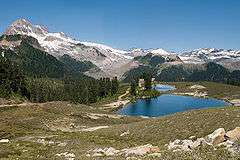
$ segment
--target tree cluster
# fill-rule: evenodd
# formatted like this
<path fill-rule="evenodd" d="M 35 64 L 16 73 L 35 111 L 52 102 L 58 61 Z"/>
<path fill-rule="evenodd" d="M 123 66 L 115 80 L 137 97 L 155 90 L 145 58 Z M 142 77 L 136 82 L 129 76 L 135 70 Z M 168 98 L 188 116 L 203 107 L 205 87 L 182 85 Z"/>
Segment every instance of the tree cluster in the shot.
<path fill-rule="evenodd" d="M 98 80 L 88 77 L 82 74 L 69 74 L 64 76 L 64 78 L 50 78 L 46 73 L 43 77 L 39 77 L 36 72 L 33 76 L 29 76 L 29 74 L 24 74 L 20 66 L 12 61 L 4 57 L 0 56 L 0 97 L 8 97 L 13 94 L 17 94 L 24 97 L 28 98 L 30 101 L 35 102 L 58 101 L 70 101 L 76 103 L 92 103 L 96 102 L 102 98 L 116 94 L 119 88 L 119 83 L 117 77 L 112 79 L 108 78 L 102 78 Z"/>
<path fill-rule="evenodd" d="M 7 59 L 0 57 L 0 95 L 3 97 L 8 97 L 12 95 L 13 94 L 20 94 L 24 96 L 29 98 L 29 93 L 26 87 L 26 83 L 24 74 L 23 73 L 17 65 Z"/>
<path fill-rule="evenodd" d="M 152 75 L 148 73 L 143 73 L 143 74 L 140 78 L 144 79 L 144 85 L 145 91 L 150 91 L 152 88 Z M 135 80 L 132 80 L 130 84 L 130 94 L 134 96 L 136 96 L 138 93 L 137 94 L 138 90 L 138 83 L 139 79 Z"/>
<path fill-rule="evenodd" d="M 152 88 L 152 78 L 151 74 L 147 73 L 144 73 L 143 77 L 144 81 L 144 84 L 145 90 L 151 90 Z"/>
<path fill-rule="evenodd" d="M 117 78 L 113 78 L 112 80 L 109 78 L 101 78 L 100 80 L 96 80 L 91 78 L 78 78 L 70 76 L 66 76 L 63 80 L 57 80 L 46 78 L 30 79 L 28 85 L 29 83 L 29 86 L 31 101 L 37 102 L 56 101 L 56 100 L 63 101 L 70 101 L 76 103 L 83 103 L 85 104 L 92 103 L 96 102 L 102 98 L 113 95 L 117 93 L 119 87 Z"/>
<path fill-rule="evenodd" d="M 130 85 L 130 94 L 134 96 L 138 95 L 137 94 L 137 85 L 136 81 L 132 81 Z"/>

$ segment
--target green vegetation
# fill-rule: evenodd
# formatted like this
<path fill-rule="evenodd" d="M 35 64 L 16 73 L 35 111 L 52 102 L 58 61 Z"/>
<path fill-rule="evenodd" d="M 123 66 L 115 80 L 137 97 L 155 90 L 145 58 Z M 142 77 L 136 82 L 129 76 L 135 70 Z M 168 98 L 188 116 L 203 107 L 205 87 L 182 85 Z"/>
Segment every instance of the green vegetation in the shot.
<path fill-rule="evenodd" d="M 130 93 L 132 96 L 136 96 L 137 94 L 137 89 L 138 85 L 136 81 L 132 81 L 130 87 Z"/>
<path fill-rule="evenodd" d="M 105 138 L 112 139 L 118 139 L 122 142 L 122 146 L 135 146 L 149 143 L 155 145 L 160 146 L 162 155 L 159 159 L 194 159 L 194 157 L 198 157 L 198 159 L 211 159 L 216 160 L 220 158 L 225 159 L 238 159 L 239 154 L 231 154 L 227 151 L 223 149 L 215 150 L 211 147 L 200 147 L 192 152 L 176 152 L 168 151 L 166 146 L 164 145 L 177 139 L 187 139 L 191 136 L 195 136 L 198 138 L 203 137 L 211 133 L 215 130 L 222 127 L 228 130 L 234 129 L 237 126 L 239 126 L 240 120 L 237 116 L 240 112 L 239 108 L 235 107 L 229 107 L 225 108 L 218 108 L 199 110 L 190 111 L 181 113 L 177 113 L 172 115 L 162 117 L 155 119 L 151 119 L 135 123 L 131 123 L 127 125 L 119 126 L 115 126 L 111 131 L 107 130 L 97 133 Z M 129 129 L 130 135 L 119 139 L 119 134 L 125 131 Z M 120 143 L 115 142 L 115 146 L 113 143 L 111 146 L 118 148 Z M 146 156 L 145 159 L 149 159 Z"/>
<path fill-rule="evenodd" d="M 116 94 L 111 95 L 113 94 L 111 94 L 106 97 L 101 98 L 100 100 L 95 103 L 91 103 L 91 106 L 98 107 L 100 107 L 113 102 L 118 100 L 118 97 L 126 93 L 126 92 L 129 88 L 129 84 L 125 83 L 119 83 L 118 92 L 117 90 Z M 122 98 L 126 98 L 129 96 L 127 95 Z"/>
<path fill-rule="evenodd" d="M 106 116 L 113 114 L 89 106 L 70 104 L 66 102 L 50 102 L 52 103 L 32 104 L 26 104 L 25 106 L 5 107 L 1 107 L 0 128 L 0 139 L 9 139 L 11 143 L 2 143 L 0 147 L 0 158 L 11 159 L 33 159 L 37 158 L 59 159 L 56 154 L 65 152 L 74 153 L 77 159 L 92 159 L 91 157 L 87 157 L 88 151 L 98 148 L 112 147 L 119 149 L 133 147 L 141 145 L 150 144 L 160 147 L 160 151 L 161 155 L 158 159 L 194 159 L 195 156 L 199 159 L 208 159 L 217 160 L 220 158 L 237 160 L 240 154 L 230 154 L 226 149 L 219 149 L 215 150 L 210 146 L 199 147 L 191 152 L 174 152 L 167 150 L 166 144 L 177 139 L 188 139 L 190 136 L 203 137 L 211 133 L 218 128 L 222 127 L 228 130 L 233 129 L 240 124 L 239 116 L 240 112 L 238 107 L 215 108 L 200 110 L 195 110 L 152 119 L 147 119 L 136 117 L 130 117 L 110 118 Z M 90 132 L 72 131 L 83 126 L 91 127 L 98 126 L 109 126 L 109 128 L 101 129 Z M 87 116 L 92 113 L 105 115 L 97 119 L 93 119 Z M 121 156 L 115 156 L 110 158 L 123 160 L 127 157 Z M 141 159 L 146 160 L 151 159 L 149 156 L 142 156 Z M 124 136 L 119 136 L 126 131 L 130 133 Z M 73 122 L 76 128 L 69 128 Z M 66 144 L 63 147 L 59 144 Z"/>
<path fill-rule="evenodd" d="M 156 67 L 156 66 L 161 64 L 165 62 L 166 62 L 165 58 L 161 56 L 157 55 L 154 55 L 150 53 L 146 54 L 148 55 L 142 56 L 140 56 L 133 58 L 143 64 L 148 65 L 152 67 Z"/>
<path fill-rule="evenodd" d="M 146 66 L 140 66 L 136 68 L 134 68 L 130 70 L 125 73 L 124 73 L 123 77 L 125 77 L 123 81 L 124 82 L 129 83 L 134 80 L 137 81 L 138 81 L 139 78 L 143 77 L 144 73 L 147 73 L 152 75 L 156 75 L 155 71 L 152 67 Z"/>
<path fill-rule="evenodd" d="M 162 70 L 160 74 L 156 76 L 156 80 L 161 81 L 169 82 L 176 81 L 180 82 L 182 81 L 186 81 L 186 79 L 189 74 L 182 66 L 171 66 L 169 67 L 168 67 Z"/>
<path fill-rule="evenodd" d="M 15 53 L 15 51 L 1 49 L 0 51 L 5 53 L 5 57 L 0 56 L 0 97 L 4 97 L 8 98 L 14 95 L 24 96 L 30 100 L 20 104 L 12 104 L 6 100 L 0 99 L 0 110 L 1 114 L 0 119 L 0 139 L 9 139 L 10 143 L 1 143 L 0 148 L 0 159 L 63 159 L 67 157 L 60 157 L 56 154 L 63 153 L 73 153 L 76 159 L 94 159 L 86 155 L 91 151 L 97 148 L 113 147 L 117 149 L 121 149 L 148 144 L 157 145 L 160 149 L 159 159 L 210 159 L 214 160 L 223 159 L 239 159 L 239 153 L 233 154 L 226 150 L 219 147 L 216 149 L 210 146 L 202 146 L 195 149 L 191 152 L 173 152 L 168 150 L 165 144 L 178 139 L 189 139 L 190 136 L 203 137 L 217 129 L 222 127 L 228 130 L 233 129 L 240 125 L 240 108 L 236 107 L 215 108 L 189 111 L 156 118 L 148 118 L 132 117 L 115 115 L 104 105 L 113 101 L 128 90 L 130 84 L 119 84 L 118 79 L 102 78 L 99 81 L 80 74 L 94 66 L 87 62 L 78 62 L 66 56 L 62 57 L 61 61 L 33 47 L 24 40 Z M 240 98 L 240 87 L 235 85 L 239 85 L 239 71 L 230 72 L 221 66 L 215 66 L 216 64 L 211 63 L 206 66 L 206 70 L 201 71 L 197 70 L 191 72 L 177 68 L 167 68 L 162 71 L 159 78 L 164 78 L 161 80 L 178 81 L 184 81 L 189 80 L 198 82 L 172 82 L 167 84 L 176 86 L 175 93 L 190 92 L 195 91 L 189 87 L 195 84 L 203 85 L 205 88 L 200 91 L 206 91 L 209 96 L 222 99 L 231 99 Z M 151 89 L 151 77 L 157 74 L 152 66 L 156 66 L 160 59 L 150 58 L 151 67 L 143 66 L 127 72 L 134 75 L 127 75 L 127 80 L 134 80 L 131 84 L 130 93 L 134 98 L 151 97 L 157 96 L 162 93 Z M 138 86 L 138 78 L 145 78 L 145 90 L 141 90 Z M 125 156 L 117 155 L 110 157 L 103 157 L 98 159 L 128 159 Z M 157 158 L 144 155 L 135 157 L 145 160 Z M 209 82 L 200 82 L 200 80 L 221 82 L 235 84 L 231 85 Z M 102 129 L 90 130 L 93 127 L 103 127 Z M 11 37 L 15 42 L 19 37 Z M 121 97 L 124 101 L 130 97 Z M 44 103 L 30 103 L 32 102 L 46 102 Z"/>
<path fill-rule="evenodd" d="M 117 93 L 119 87 L 117 78 L 110 80 L 110 78 L 103 78 L 99 80 L 96 80 L 91 78 L 83 79 L 79 79 L 71 77 L 66 77 L 62 80 L 53 79 L 45 78 L 41 78 L 35 79 L 29 78 L 27 82 L 29 93 L 30 91 L 30 99 L 32 102 L 36 102 L 59 101 L 70 101 L 76 103 L 84 103 L 82 104 L 94 103 L 106 97 L 111 96 Z"/>
<path fill-rule="evenodd" d="M 138 79 L 136 83 L 136 81 L 132 81 L 130 87 L 130 93 L 132 100 L 130 101 L 133 101 L 137 99 L 138 98 L 149 98 L 156 97 L 162 94 L 159 91 L 152 89 L 152 76 L 150 74 L 144 73 L 142 78 L 144 79 L 144 88 L 140 88 L 138 85 Z"/>
<path fill-rule="evenodd" d="M 5 54 L 5 59 L 7 59 L 15 63 L 21 68 L 26 75 L 30 76 L 41 77 L 45 77 L 45 76 L 53 78 L 60 78 L 64 76 L 64 74 L 69 73 L 69 72 L 65 67 L 65 65 L 52 56 L 47 53 L 33 47 L 29 44 L 23 40 L 21 43 L 21 45 L 16 48 L 16 52 L 9 50 L 0 49 L 1 54 L 3 51 Z"/>
<path fill-rule="evenodd" d="M 92 62 L 86 61 L 81 62 L 74 59 L 67 55 L 64 55 L 58 59 L 48 53 L 41 50 L 37 40 L 31 37 L 20 35 L 4 35 L 0 37 L 0 40 L 6 40 L 12 42 L 16 41 L 20 41 L 21 42 L 19 46 L 15 47 L 14 51 L 9 49 L 4 49 L 0 47 L 0 53 L 4 53 L 4 57 L 9 60 L 17 64 L 23 71 L 27 76 L 36 77 L 62 78 L 67 75 L 73 75 L 77 77 L 81 77 L 85 76 L 82 73 L 96 66 L 91 63 Z"/>
<path fill-rule="evenodd" d="M 82 61 L 84 62 L 78 61 L 74 59 L 68 55 L 62 55 L 64 56 L 60 57 L 60 61 L 64 63 L 69 69 L 70 70 L 75 72 L 79 72 L 79 73 L 87 71 L 90 69 L 94 67 L 96 67 L 92 62 L 88 61 Z"/>
<path fill-rule="evenodd" d="M 21 44 L 13 50 L 0 48 L 0 52 L 4 53 L 4 57 L 0 56 L 1 63 L 0 66 L 1 72 L 0 97 L 10 97 L 14 94 L 28 99 L 33 102 L 62 101 L 70 101 L 76 103 L 94 103 L 106 97 L 111 96 L 117 93 L 119 86 L 117 78 L 109 79 L 111 78 L 104 78 L 97 80 L 84 75 L 81 73 L 95 66 L 89 62 L 79 62 L 66 55 L 60 58 L 60 60 L 37 48 L 33 47 L 31 42 L 36 43 L 33 38 L 17 35 L 12 36 L 4 36 L 0 37 L 8 40 L 15 41 L 21 40 Z"/>
<path fill-rule="evenodd" d="M 222 82 L 227 82 L 231 73 L 225 68 L 222 66 L 211 62 L 206 65 L 206 70 L 202 71 L 197 71 L 190 75 L 188 79 L 192 81 L 205 81 Z"/>
<path fill-rule="evenodd" d="M 152 88 L 152 75 L 147 73 L 144 73 L 143 77 L 144 81 L 144 84 L 145 90 L 151 90 Z"/>
<path fill-rule="evenodd" d="M 131 82 L 131 79 L 137 79 L 143 76 L 144 73 L 149 73 L 154 77 L 155 77 L 157 81 L 172 82 L 187 82 L 206 81 L 217 82 L 235 85 L 239 85 L 240 83 L 240 71 L 235 71 L 231 72 L 227 69 L 220 65 L 212 62 L 205 64 L 205 66 L 204 67 L 199 69 L 195 68 L 187 67 L 183 65 L 175 65 L 164 67 L 156 66 L 158 67 L 153 67 L 149 65 L 145 66 L 140 66 L 129 71 L 124 74 L 125 79 L 122 81 L 127 82 Z"/>
<path fill-rule="evenodd" d="M 177 139 L 188 139 L 190 136 L 203 137 L 222 127 L 229 131 L 240 125 L 239 117 L 240 111 L 239 107 L 214 108 L 184 112 L 152 119 L 146 119 L 138 117 L 118 117 L 110 112 L 102 110 L 101 107 L 93 107 L 80 104 L 71 104 L 67 102 L 46 102 L 48 103 L 34 104 L 30 103 L 20 106 L 17 105 L 1 107 L 0 128 L 0 139 L 9 139 L 11 143 L 2 143 L 0 147 L 0 158 L 11 159 L 30 159 L 41 158 L 56 159 L 60 158 L 56 154 L 65 152 L 74 153 L 77 159 L 93 159 L 86 156 L 90 150 L 98 148 L 112 147 L 120 149 L 138 146 L 148 144 L 157 145 L 160 149 L 160 155 L 159 159 L 194 159 L 195 156 L 199 159 L 209 159 L 218 160 L 220 156 L 223 159 L 232 159 L 234 160 L 239 158 L 239 154 L 231 154 L 227 150 L 219 148 L 215 150 L 210 146 L 205 146 L 199 147 L 191 152 L 175 152 L 169 151 L 165 145 Z M 199 82 L 198 84 L 205 86 L 209 96 L 224 98 L 232 96 L 240 95 L 238 86 L 229 85 L 210 82 Z M 168 84 L 178 87 L 174 92 L 181 92 L 190 91 L 189 87 L 195 84 L 194 82 L 173 82 Z M 81 131 L 82 128 L 98 127 L 99 126 L 106 126 L 110 127 L 90 132 Z M 114 96 L 123 94 L 129 86 L 127 85 L 120 85 L 119 91 Z M 56 83 L 62 87 L 63 82 L 55 79 L 48 79 L 48 84 Z M 113 159 L 126 159 L 126 156 L 114 156 Z M 151 90 L 142 91 L 143 95 L 151 94 Z M 148 156 L 138 157 L 144 160 L 153 159 Z M 92 106 L 103 106 L 104 104 L 97 103 Z M 97 118 L 88 115 L 101 115 Z M 123 136 L 119 136 L 126 132 L 130 133 Z M 110 80 L 105 79 L 103 84 Z M 104 102 L 108 103 L 112 101 L 113 99 Z M 64 144 L 63 148 L 60 144 Z"/>
<path fill-rule="evenodd" d="M 115 77 L 112 81 L 104 79 L 99 81 L 89 77 L 85 76 L 81 76 L 77 78 L 73 75 L 68 75 L 63 78 L 59 79 L 55 79 L 51 78 L 52 73 L 56 73 L 58 72 L 49 72 L 55 68 L 46 64 L 46 67 L 50 70 L 46 72 L 40 69 L 38 71 L 37 68 L 31 67 L 27 70 L 23 71 L 19 65 L 14 61 L 10 61 L 9 59 L 1 57 L 0 60 L 1 60 L 0 67 L 1 72 L 0 77 L 1 75 L 0 93 L 1 97 L 10 97 L 14 94 L 25 97 L 34 102 L 41 102 L 61 100 L 71 101 L 77 103 L 90 103 L 95 102 L 104 97 L 115 94 L 118 89 L 118 82 Z M 104 89 L 106 85 L 107 86 L 103 94 L 100 93 L 100 84 Z M 38 78 L 38 73 L 44 74 L 43 78 Z M 33 77 L 29 77 L 29 74 L 24 75 L 29 72 L 35 76 Z M 40 61 L 35 63 L 41 64 L 45 62 Z M 31 63 L 33 61 L 28 61 Z"/>
<path fill-rule="evenodd" d="M 35 40 L 35 38 L 24 35 L 17 34 L 15 35 L 4 35 L 0 36 L 0 41 L 4 40 L 12 42 L 12 41 L 14 42 L 18 41 L 22 41 L 22 40 L 26 42 L 27 42 L 27 43 L 40 48 L 40 44 L 38 42 L 36 38 Z"/>
<path fill-rule="evenodd" d="M 3 97 L 8 97 L 13 94 L 20 94 L 29 98 L 29 93 L 26 87 L 26 84 L 25 77 L 19 68 L 19 67 L 14 65 L 11 61 L 0 58 L 0 80 L 1 78 L 0 85 L 0 96 Z"/>
<path fill-rule="evenodd" d="M 164 58 L 160 56 L 154 56 L 150 59 L 149 64 L 151 66 L 156 67 L 156 66 L 161 64 L 165 62 L 166 61 L 165 58 Z"/>
<path fill-rule="evenodd" d="M 138 98 L 151 98 L 156 97 L 161 95 L 162 94 L 158 91 L 152 89 L 150 90 L 145 90 L 139 91 L 139 93 L 137 95 Z"/>
<path fill-rule="evenodd" d="M 207 92 L 208 96 L 211 97 L 219 99 L 229 100 L 230 99 L 239 99 L 240 97 L 240 87 L 238 86 L 224 84 L 220 83 L 210 82 L 164 82 L 167 83 L 167 84 L 175 86 L 176 89 L 169 92 L 179 93 L 190 92 L 194 92 L 195 90 L 190 89 L 191 86 L 195 84 L 198 84 L 203 86 L 207 88 L 200 90 L 203 92 Z"/>

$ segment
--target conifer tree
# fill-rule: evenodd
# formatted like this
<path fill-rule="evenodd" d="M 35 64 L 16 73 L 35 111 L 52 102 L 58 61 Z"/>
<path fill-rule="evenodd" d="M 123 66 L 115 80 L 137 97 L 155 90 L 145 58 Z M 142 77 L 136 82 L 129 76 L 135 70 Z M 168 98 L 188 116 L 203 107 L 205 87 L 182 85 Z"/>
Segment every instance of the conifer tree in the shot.
<path fill-rule="evenodd" d="M 136 90 L 137 86 L 137 85 L 136 81 L 132 81 L 131 83 L 130 94 L 134 96 L 136 96 L 137 92 L 137 88 Z"/>

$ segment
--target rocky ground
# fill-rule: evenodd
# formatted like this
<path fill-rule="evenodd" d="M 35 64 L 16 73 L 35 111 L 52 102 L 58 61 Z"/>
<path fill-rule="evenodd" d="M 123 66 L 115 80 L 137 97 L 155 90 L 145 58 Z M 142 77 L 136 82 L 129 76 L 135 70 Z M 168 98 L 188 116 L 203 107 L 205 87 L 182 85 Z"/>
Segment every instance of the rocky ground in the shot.
<path fill-rule="evenodd" d="M 52 102 L 37 104 L 27 103 L 14 104 L 2 99 L 0 110 L 0 159 L 66 159 L 70 160 L 79 159 L 155 159 L 217 159 L 239 159 L 240 131 L 240 107 L 235 107 L 215 108 L 199 110 L 194 110 L 156 118 L 127 117 L 114 114 L 111 110 L 102 110 L 103 104 L 95 104 L 91 106 L 73 104 L 66 102 Z M 220 87 L 226 91 L 229 87 L 232 89 L 231 93 L 217 93 L 212 90 L 209 83 L 203 83 L 198 85 L 204 86 L 201 90 L 206 91 L 209 96 L 224 98 L 231 97 L 236 99 L 239 92 L 239 88 L 220 84 Z M 196 84 L 174 83 L 178 89 L 173 92 L 185 91 L 190 92 L 197 87 L 190 88 Z"/>

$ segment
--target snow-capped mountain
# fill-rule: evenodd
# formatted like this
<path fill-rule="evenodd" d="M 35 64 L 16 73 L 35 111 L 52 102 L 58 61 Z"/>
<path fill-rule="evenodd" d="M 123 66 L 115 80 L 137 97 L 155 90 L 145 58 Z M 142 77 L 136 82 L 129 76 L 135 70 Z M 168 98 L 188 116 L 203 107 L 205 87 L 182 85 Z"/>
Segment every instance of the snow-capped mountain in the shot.
<path fill-rule="evenodd" d="M 127 55 L 133 57 L 141 56 L 145 56 L 149 51 L 148 49 L 137 48 L 133 48 L 129 50 L 126 54 Z"/>
<path fill-rule="evenodd" d="M 156 49 L 150 50 L 150 54 L 151 53 L 155 55 L 167 56 L 174 55 L 174 53 L 168 52 L 162 49 L 163 48 L 160 48 Z"/>
<path fill-rule="evenodd" d="M 153 49 L 146 49 L 138 48 L 134 48 L 130 50 L 128 50 L 130 51 L 124 54 L 126 54 L 133 57 L 142 56 L 144 56 L 150 53 L 154 55 L 163 56 L 174 56 L 177 54 L 173 52 L 169 52 L 161 48 Z"/>
<path fill-rule="evenodd" d="M 38 25 L 33 25 L 28 21 L 24 19 L 19 19 L 10 25 L 7 29 L 4 34 L 9 35 L 19 34 L 33 37 L 38 40 L 39 43 L 44 50 L 50 54 L 56 57 L 60 57 L 66 54 L 77 60 L 82 61 L 90 61 L 102 70 L 102 71 L 107 73 L 112 76 L 116 76 L 117 71 L 119 67 L 124 66 L 132 61 L 132 57 L 127 55 L 126 51 L 115 49 L 105 45 L 95 43 L 78 41 L 66 35 L 62 32 L 58 33 L 52 33 L 48 31 L 45 27 Z"/>
<path fill-rule="evenodd" d="M 172 52 L 169 52 L 161 48 L 153 49 L 149 49 L 133 48 L 135 49 L 131 49 L 128 54 L 133 57 L 144 56 L 152 54 L 150 55 L 153 56 L 159 56 L 165 58 L 166 62 L 183 62 L 181 60 L 176 53 Z M 176 63 L 172 63 L 174 64 Z"/>
<path fill-rule="evenodd" d="M 26 36 L 33 37 L 33 42 L 37 41 L 34 46 L 39 49 L 43 50 L 56 57 L 59 58 L 65 54 L 66 54 L 79 61 L 90 61 L 98 67 L 86 73 L 87 75 L 95 77 L 97 75 L 97 77 L 104 76 L 117 76 L 121 77 L 124 73 L 132 68 L 139 66 L 139 61 L 134 60 L 134 57 L 143 56 L 150 54 L 153 56 L 160 56 L 166 59 L 166 63 L 173 65 L 187 63 L 199 64 L 208 62 L 213 61 L 232 69 L 240 69 L 239 65 L 240 63 L 240 51 L 229 50 L 209 48 L 203 48 L 197 49 L 179 54 L 172 52 L 167 51 L 161 48 L 153 49 L 148 49 L 134 48 L 129 50 L 125 50 L 115 49 L 109 46 L 97 43 L 89 42 L 84 42 L 76 40 L 66 35 L 62 32 L 56 33 L 49 32 L 46 27 L 31 24 L 30 22 L 24 19 L 19 19 L 10 25 L 6 30 L 4 34 L 9 35 L 13 35 L 18 34 Z M 20 41 L 10 41 L 2 40 L 0 42 L 0 46 L 9 46 L 9 48 L 13 48 L 20 44 Z"/>
<path fill-rule="evenodd" d="M 179 56 L 183 62 L 188 63 L 204 63 L 212 61 L 217 62 L 219 62 L 227 60 L 233 61 L 240 60 L 240 51 L 229 50 L 210 48 L 199 48 L 201 49 L 197 49 L 187 52 L 185 52 L 179 55 Z"/>

